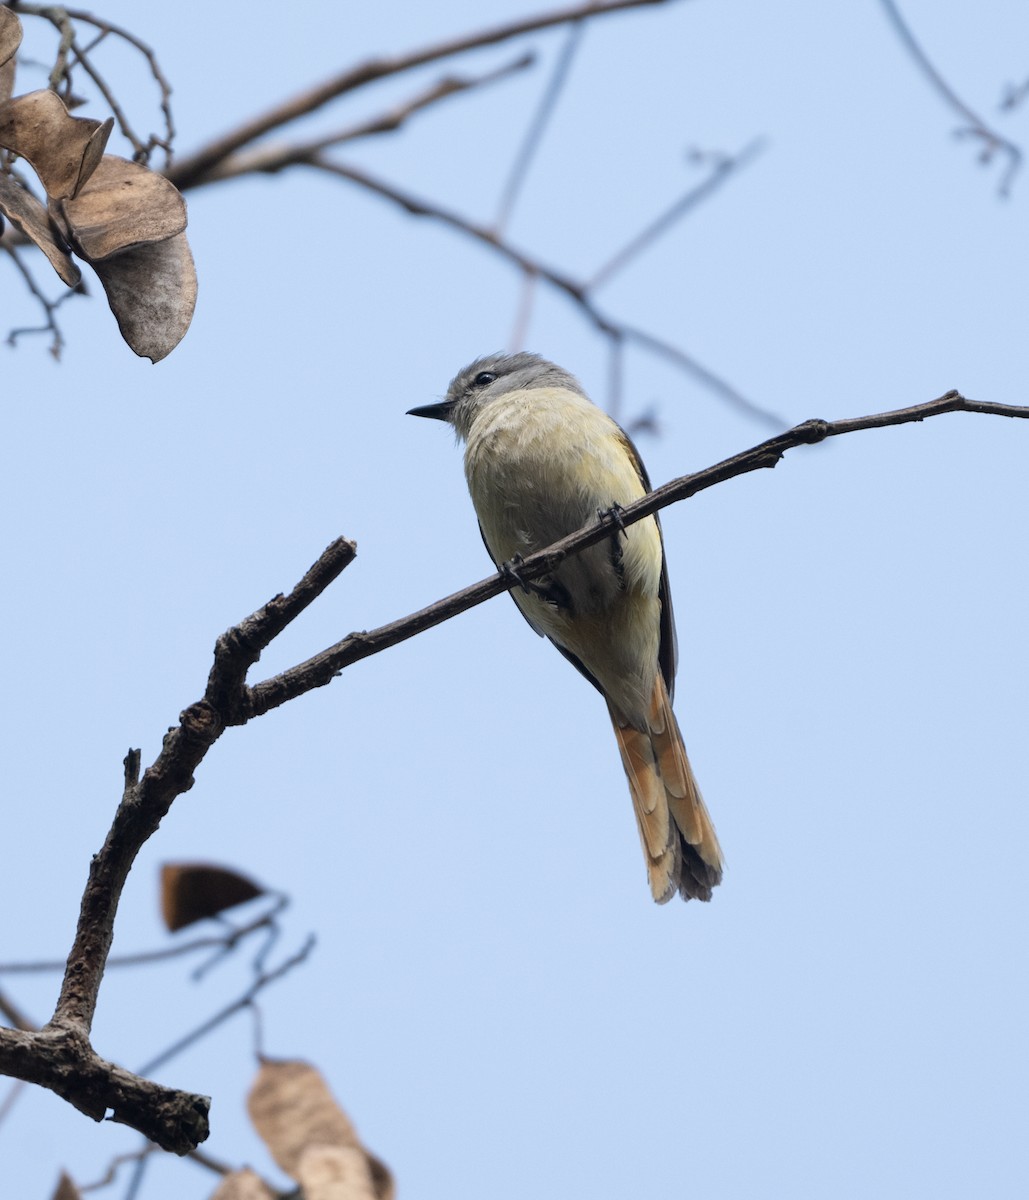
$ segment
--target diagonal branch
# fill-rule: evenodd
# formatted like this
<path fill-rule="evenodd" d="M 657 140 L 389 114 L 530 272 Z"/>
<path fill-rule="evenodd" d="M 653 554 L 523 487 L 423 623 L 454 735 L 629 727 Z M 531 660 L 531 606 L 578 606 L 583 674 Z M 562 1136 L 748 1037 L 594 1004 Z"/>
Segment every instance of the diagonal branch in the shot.
<path fill-rule="evenodd" d="M 194 770 L 228 726 L 240 725 L 331 681 L 347 666 L 394 646 L 520 584 L 500 572 L 413 614 L 372 631 L 352 634 L 301 664 L 251 687 L 245 676 L 271 641 L 333 582 L 355 556 L 355 545 L 341 538 L 332 543 L 288 596 L 277 596 L 219 638 L 204 697 L 183 711 L 178 726 L 169 731 L 157 760 L 138 778 L 138 752 L 131 752 L 126 762 L 124 795 L 103 848 L 92 862 L 75 937 L 54 1018 L 39 1032 L 0 1028 L 0 1072 L 49 1088 L 98 1121 L 111 1109 L 115 1119 L 133 1126 L 166 1149 L 185 1154 L 207 1136 L 207 1098 L 157 1085 L 100 1058 L 89 1043 L 89 1034 L 123 884 L 134 859 L 178 795 L 192 787 Z M 618 515 L 626 526 L 729 479 L 775 465 L 788 450 L 861 430 L 890 427 L 957 411 L 1029 419 L 1029 407 L 977 402 L 952 391 L 931 402 L 889 412 L 838 421 L 810 420 L 706 469 L 678 478 L 648 494 Z M 556 569 L 566 558 L 612 535 L 610 517 L 574 533 L 519 564 L 518 579 L 529 583 Z"/>
<path fill-rule="evenodd" d="M 435 220 L 486 246 L 518 269 L 529 280 L 541 279 L 571 300 L 598 331 L 608 338 L 632 340 L 673 361 L 678 367 L 743 413 L 777 429 L 785 423 L 777 414 L 758 406 L 740 393 L 727 382 L 679 348 L 635 327 L 606 316 L 590 298 L 586 285 L 514 246 L 494 230 L 466 218 L 460 214 L 407 192 L 353 165 L 328 160 L 320 156 L 308 165 L 348 180 L 398 206 L 411 215 Z"/>
<path fill-rule="evenodd" d="M 1002 175 L 998 190 L 1001 196 L 1008 197 L 1015 176 L 1021 167 L 1023 155 L 1019 147 L 993 130 L 958 95 L 933 64 L 903 18 L 894 0 L 881 0 L 882 6 L 897 35 L 913 60 L 943 100 L 969 124 L 961 133 L 979 139 L 983 147 L 981 162 L 988 163 L 997 150 L 1003 152 L 1008 159 L 1008 166 Z"/>
<path fill-rule="evenodd" d="M 168 172 L 168 177 L 181 190 L 197 185 L 215 166 L 237 151 L 268 133 L 318 109 L 335 99 L 370 83 L 474 49 L 497 44 L 525 34 L 634 8 L 666 3 L 671 0 L 591 0 L 571 7 L 513 21 L 424 47 L 405 54 L 368 60 L 288 99 L 213 141 L 192 155 L 179 160 Z"/>
<path fill-rule="evenodd" d="M 706 469 L 678 478 L 656 489 L 619 513 L 621 523 L 627 526 L 713 486 L 759 469 L 774 468 L 788 449 L 817 443 L 847 433 L 920 421 L 933 416 L 960 411 L 1029 419 L 1029 407 L 975 402 L 952 390 L 933 402 L 884 413 L 838 421 L 810 420 Z M 346 667 L 408 639 L 519 585 L 507 575 L 499 572 L 409 616 L 367 632 L 355 633 L 298 666 L 247 689 L 249 716 L 258 716 L 312 689 L 327 684 Z M 520 561 L 517 577 L 527 584 L 553 572 L 567 558 L 611 535 L 611 521 L 603 519 Z"/>
<path fill-rule="evenodd" d="M 736 155 L 719 155 L 709 177 L 700 184 L 690 189 L 649 225 L 632 238 L 629 243 L 614 254 L 608 261 L 595 271 L 584 287 L 591 290 L 606 282 L 640 253 L 655 242 L 687 213 L 720 189 L 732 174 L 750 163 L 764 148 L 763 139 L 755 139 Z"/>
<path fill-rule="evenodd" d="M 494 226 L 498 234 L 502 233 L 509 220 L 519 193 L 567 82 L 586 26 L 578 21 L 570 25 L 565 41 L 545 90 L 516 154 L 503 188 Z"/>
<path fill-rule="evenodd" d="M 232 154 L 210 169 L 194 186 L 202 186 L 254 173 L 277 173 L 296 165 L 309 164 L 327 149 L 368 136 L 399 131 L 412 116 L 450 97 L 500 81 L 533 65 L 535 60 L 533 54 L 524 54 L 511 62 L 479 76 L 446 75 L 429 87 L 420 91 L 405 102 L 371 119 L 310 141 L 280 145 L 265 145 Z"/>

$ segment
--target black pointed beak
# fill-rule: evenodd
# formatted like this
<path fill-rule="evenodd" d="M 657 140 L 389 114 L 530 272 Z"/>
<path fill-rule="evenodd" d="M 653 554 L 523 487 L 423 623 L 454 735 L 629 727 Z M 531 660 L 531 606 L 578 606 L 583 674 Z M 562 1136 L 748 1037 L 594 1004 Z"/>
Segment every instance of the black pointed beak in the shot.
<path fill-rule="evenodd" d="M 445 401 L 438 403 L 413 408 L 405 414 L 445 421 L 449 420 L 454 405 L 452 401 Z"/>

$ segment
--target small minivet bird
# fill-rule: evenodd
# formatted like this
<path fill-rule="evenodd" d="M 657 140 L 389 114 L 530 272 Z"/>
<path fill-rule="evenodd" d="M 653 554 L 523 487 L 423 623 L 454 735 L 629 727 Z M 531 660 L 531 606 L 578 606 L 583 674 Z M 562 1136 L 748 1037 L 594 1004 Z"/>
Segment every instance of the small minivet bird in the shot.
<path fill-rule="evenodd" d="M 623 529 L 614 528 L 611 538 L 565 560 L 553 573 L 510 593 L 533 629 L 550 640 L 603 695 L 607 703 L 630 787 L 654 901 L 665 903 L 678 891 L 684 899 L 709 900 L 722 875 L 722 857 L 716 834 L 693 775 L 671 704 L 676 663 L 676 640 L 661 533 L 657 517 L 648 517 Z M 617 526 L 617 511 L 649 492 L 649 481 L 634 446 L 618 425 L 590 401 L 574 376 L 538 355 L 523 352 L 482 357 L 455 375 L 442 402 L 412 409 L 409 414 L 447 421 L 466 444 L 464 467 L 484 542 L 496 566 L 516 573 L 518 560 L 611 513 Z"/>

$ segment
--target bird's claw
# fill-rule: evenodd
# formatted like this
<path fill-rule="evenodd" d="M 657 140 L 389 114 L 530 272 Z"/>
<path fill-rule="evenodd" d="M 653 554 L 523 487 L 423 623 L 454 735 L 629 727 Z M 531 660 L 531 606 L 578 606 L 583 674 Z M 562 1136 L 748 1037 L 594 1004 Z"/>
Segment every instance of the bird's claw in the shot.
<path fill-rule="evenodd" d="M 530 594 L 530 586 L 523 580 L 518 572 L 517 567 L 521 565 L 523 561 L 521 554 L 515 554 L 511 559 L 500 564 L 499 568 L 499 572 L 505 579 L 518 585 L 526 594 Z"/>
<path fill-rule="evenodd" d="M 524 580 L 516 569 L 524 563 L 521 554 L 515 554 L 511 559 L 502 563 L 499 568 L 499 573 L 511 583 L 517 584 L 525 594 L 534 596 L 547 603 L 556 603 L 551 587 L 544 584 Z"/>
<path fill-rule="evenodd" d="M 623 519 L 624 508 L 616 502 L 607 509 L 598 509 L 598 519 L 602 524 L 606 524 L 610 523 L 614 528 L 624 536 L 627 537 L 627 531 Z"/>

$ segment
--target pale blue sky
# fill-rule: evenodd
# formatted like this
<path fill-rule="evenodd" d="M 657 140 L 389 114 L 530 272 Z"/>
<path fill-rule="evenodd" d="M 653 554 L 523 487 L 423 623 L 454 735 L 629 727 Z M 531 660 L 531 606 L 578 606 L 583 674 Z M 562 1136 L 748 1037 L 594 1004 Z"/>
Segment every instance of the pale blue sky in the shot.
<path fill-rule="evenodd" d="M 280 953 L 317 931 L 316 955 L 264 998 L 266 1050 L 316 1061 L 368 1144 L 394 1168 L 402 1198 L 718 1196 L 800 1200 L 1024 1195 L 1027 1167 L 1026 785 L 1026 423 L 958 414 L 789 454 L 777 469 L 730 482 L 663 515 L 681 648 L 676 710 L 729 863 L 712 905 L 651 904 L 616 744 L 599 698 L 502 598 L 348 671 L 332 685 L 221 739 L 142 856 L 125 893 L 115 950 L 160 946 L 155 873 L 167 858 L 222 860 L 294 896 Z M 203 690 L 215 636 L 301 575 L 335 535 L 357 539 L 358 561 L 267 653 L 251 678 L 262 678 L 351 632 L 396 618 L 488 573 L 455 447 L 444 429 L 403 415 L 438 396 L 465 361 L 508 343 L 520 290 L 512 270 L 451 232 L 404 217 L 346 184 L 307 172 L 204 189 L 188 196 L 201 293 L 191 333 L 157 368 L 130 355 L 100 294 L 61 310 L 68 346 L 58 367 L 32 339 L 4 352 L 7 688 L 1 737 L 7 773 L 4 960 L 66 954 L 89 858 L 107 831 L 129 745 L 152 762 L 164 730 Z M 574 275 L 587 274 L 688 186 L 687 147 L 733 152 L 764 136 L 766 151 L 714 198 L 600 292 L 605 311 L 677 343 L 788 422 L 858 415 L 928 400 L 954 386 L 981 400 L 1029 404 L 1025 300 L 1029 176 L 1018 176 L 1009 200 L 898 44 L 879 5 L 696 0 L 609 19 L 589 29 L 569 90 L 512 221 L 511 238 Z M 111 0 L 102 10 L 153 43 L 172 82 L 182 152 L 270 102 L 351 63 L 531 10 L 526 3 L 342 4 L 152 7 Z M 351 160 L 484 222 L 491 217 L 511 156 L 546 77 L 541 69 L 425 114 L 409 131 L 354 147 Z M 1029 112 L 997 113 L 1002 88 L 1028 74 L 1029 16 L 1023 4 L 905 2 L 902 9 L 957 92 L 1010 138 L 1029 143 Z M 639 442 L 655 485 L 758 442 L 767 433 L 667 365 L 633 349 L 625 362 L 628 412 L 656 409 L 663 433 Z M 94 1033 L 99 1052 L 135 1068 L 244 988 L 242 961 L 192 986 L 181 963 L 106 980 Z M 0 1193 L 45 1198 L 61 1166 L 86 1183 L 139 1139 L 32 1092 L 0 1127 Z M 275 1175 L 242 1110 L 253 1067 L 245 1019 L 163 1068 L 162 1081 L 214 1095 L 210 1154 Z M 565 300 L 541 292 L 527 341 L 603 396 L 606 349 Z M 147 1178 L 147 1200 L 204 1198 L 216 1180 L 191 1164 L 165 1160 Z M 438 68 L 375 89 L 309 129 L 346 124 L 438 77 Z M 30 1015 L 48 1015 L 55 979 L 3 981 Z M 9 266 L 0 263 L 5 328 L 30 316 Z M 514 57 L 508 45 L 460 66 L 482 71 Z M 555 33 L 529 38 L 547 64 L 562 44 Z"/>

